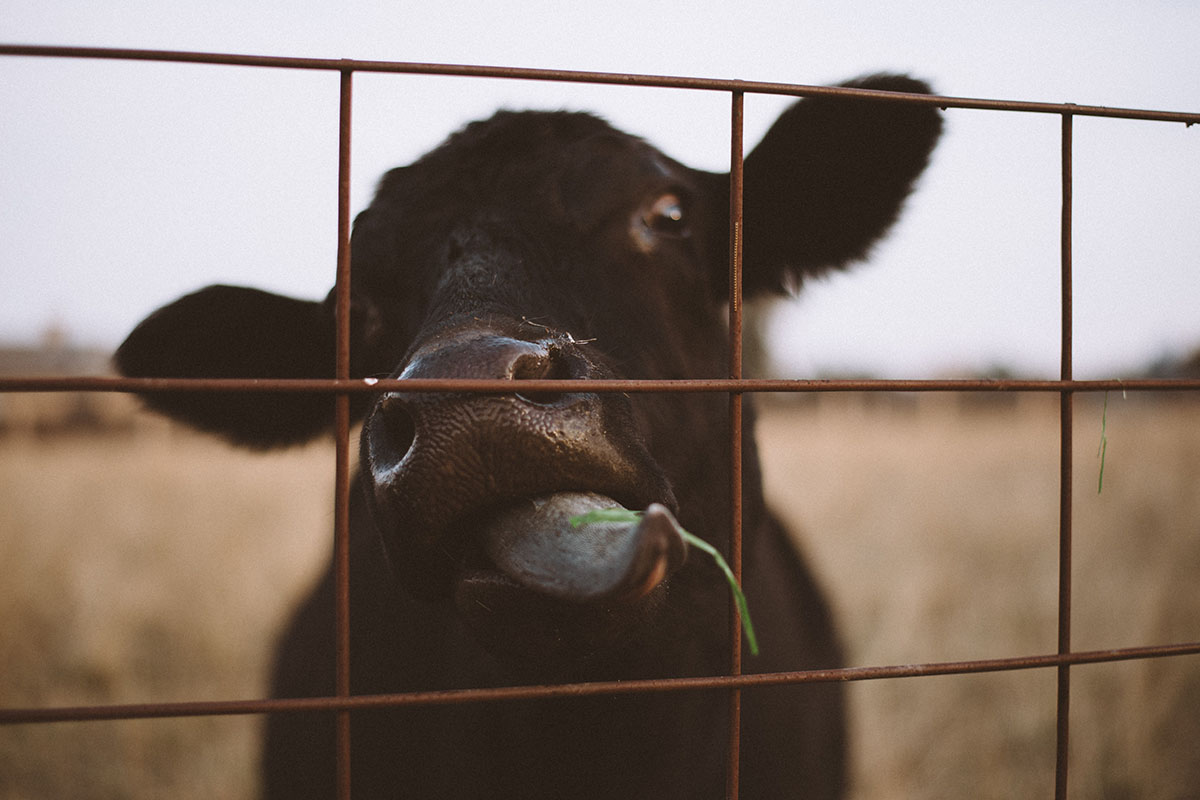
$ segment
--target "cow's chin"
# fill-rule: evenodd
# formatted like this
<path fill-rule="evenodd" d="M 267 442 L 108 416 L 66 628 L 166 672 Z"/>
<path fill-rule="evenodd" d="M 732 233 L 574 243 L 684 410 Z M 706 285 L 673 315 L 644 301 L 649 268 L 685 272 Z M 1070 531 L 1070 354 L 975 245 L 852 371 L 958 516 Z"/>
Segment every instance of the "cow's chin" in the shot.
<path fill-rule="evenodd" d="M 463 569 L 455 580 L 454 601 L 461 616 L 486 648 L 503 657 L 546 660 L 568 664 L 620 648 L 632 628 L 652 619 L 666 592 L 666 580 L 685 560 L 687 549 L 679 526 L 664 505 L 652 504 L 637 519 L 581 520 L 590 511 L 605 510 L 620 518 L 622 507 L 609 497 L 590 493 L 564 492 L 523 500 L 488 517 L 474 534 L 484 557 Z"/>

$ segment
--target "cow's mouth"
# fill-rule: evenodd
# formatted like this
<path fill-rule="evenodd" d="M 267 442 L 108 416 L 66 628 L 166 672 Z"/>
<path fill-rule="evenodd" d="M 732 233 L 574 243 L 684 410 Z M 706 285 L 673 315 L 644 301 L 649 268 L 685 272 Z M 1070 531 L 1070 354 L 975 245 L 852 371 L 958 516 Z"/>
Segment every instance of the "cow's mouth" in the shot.
<path fill-rule="evenodd" d="M 582 492 L 560 492 L 522 500 L 502 509 L 480 525 L 475 536 L 483 559 L 470 559 L 455 580 L 454 599 L 460 613 L 477 633 L 489 639 L 502 632 L 502 640 L 488 642 L 492 647 L 529 654 L 550 650 L 591 651 L 623 633 L 623 628 L 640 616 L 639 608 L 654 604 L 654 596 L 661 593 L 667 578 L 684 562 L 688 551 L 677 522 L 666 507 L 654 502 L 635 521 L 578 523 L 590 510 L 623 508 L 608 496 Z M 586 631 L 586 641 L 575 641 L 573 636 Z M 588 624 L 580 626 L 581 617 L 587 617 Z"/>
<path fill-rule="evenodd" d="M 578 492 L 562 492 L 523 500 L 492 517 L 479 531 L 479 541 L 490 563 L 507 578 L 528 589 L 556 599 L 572 602 L 618 602 L 640 598 L 650 592 L 683 561 L 687 551 L 674 517 L 662 504 L 652 504 L 635 522 L 581 522 L 581 517 L 595 510 L 624 509 L 616 501 L 602 495 Z"/>

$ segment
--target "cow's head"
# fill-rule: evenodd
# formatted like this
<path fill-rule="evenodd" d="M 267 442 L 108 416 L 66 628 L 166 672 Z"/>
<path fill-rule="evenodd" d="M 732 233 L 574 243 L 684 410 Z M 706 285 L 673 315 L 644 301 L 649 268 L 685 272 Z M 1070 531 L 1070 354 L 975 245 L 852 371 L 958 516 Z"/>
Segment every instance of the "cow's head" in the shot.
<path fill-rule="evenodd" d="M 419 161 L 386 174 L 372 203 L 354 222 L 351 370 L 355 377 L 510 379 L 512 394 L 388 393 L 362 400 L 361 479 L 393 571 L 403 585 L 424 596 L 450 598 L 486 637 L 503 620 L 497 639 L 511 642 L 523 619 L 587 620 L 586 650 L 654 612 L 685 552 L 671 513 L 719 541 L 720 527 L 707 529 L 703 508 L 725 483 L 706 441 L 722 436 L 724 398 L 696 395 L 676 398 L 604 393 L 543 394 L 520 390 L 519 381 L 540 378 L 722 378 L 727 360 L 722 311 L 727 295 L 729 176 L 688 169 L 642 141 L 584 113 L 501 113 L 463 129 Z M 940 133 L 940 116 L 933 108 L 874 101 L 821 98 L 800 101 L 785 113 L 745 161 L 744 291 L 778 292 L 808 275 L 860 259 L 893 222 Z M 303 302 L 242 288 L 210 287 L 156 311 L 133 332 L 117 353 L 117 365 L 126 375 L 198 377 L 331 377 L 334 356 L 333 302 Z M 156 409 L 244 446 L 263 448 L 305 441 L 332 424 L 331 399 L 325 394 L 160 394 L 145 398 Z M 652 509 L 640 524 L 576 529 L 567 520 L 596 506 Z M 854 84 L 876 89 L 924 93 L 926 85 L 898 76 L 878 76 Z"/>

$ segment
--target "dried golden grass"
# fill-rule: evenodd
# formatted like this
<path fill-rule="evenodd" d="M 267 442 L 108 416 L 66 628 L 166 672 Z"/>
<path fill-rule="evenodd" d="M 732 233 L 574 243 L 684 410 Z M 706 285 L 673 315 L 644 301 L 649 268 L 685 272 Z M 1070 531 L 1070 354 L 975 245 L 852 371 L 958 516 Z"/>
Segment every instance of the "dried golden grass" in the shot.
<path fill-rule="evenodd" d="M 0 587 L 0 703 L 14 706 L 262 697 L 271 645 L 286 613 L 326 557 L 332 510 L 332 452 L 326 445 L 268 457 L 240 454 L 207 439 L 170 428 L 126 437 L 7 438 L 0 441 L 0 557 L 6 576 Z M 0 798 L 251 797 L 257 792 L 255 768 L 259 719 L 241 718 L 78 723 L 0 728 Z"/>
<path fill-rule="evenodd" d="M 950 396 L 891 406 L 828 396 L 800 413 L 768 408 L 759 425 L 768 495 L 799 535 L 834 597 L 853 665 L 895 664 L 1052 653 L 1057 647 L 1059 440 L 1057 397 L 1030 395 L 1010 404 L 965 404 Z M 1200 640 L 1200 404 L 1109 399 L 1105 491 L 1097 495 L 1100 401 L 1082 397 L 1076 402 L 1074 438 L 1074 649 L 1095 649 Z M 1056 678 L 1052 669 L 1030 672 L 862 683 L 851 688 L 856 798 L 1041 797 L 1053 795 Z M 1075 797 L 1193 798 L 1200 787 L 1200 663 L 1193 657 L 1072 669 L 1071 795 Z"/>
<path fill-rule="evenodd" d="M 332 451 L 327 443 L 276 455 L 246 455 L 173 427 L 126 437 L 0 438 L 0 704 L 33 705 L 261 697 L 274 638 L 290 607 L 327 558 L 332 512 Z M 964 405 L 949 396 L 867 403 L 853 396 L 766 407 L 759 424 L 769 497 L 795 530 L 834 599 L 852 664 L 888 664 L 1045 653 L 1056 649 L 1058 446 L 1057 399 L 1030 395 L 1011 405 Z M 1200 640 L 1200 405 L 1118 400 L 1109 400 L 1104 493 L 1096 495 L 1101 405 L 1081 398 L 1076 411 L 1074 646 L 1081 649 Z M 1041 671 L 860 683 L 851 687 L 855 798 L 1048 797 L 1053 786 L 1055 675 Z M 253 797 L 258 719 L 241 717 L 0 727 L 0 798 Z M 1200 665 L 1193 657 L 1073 669 L 1071 783 L 1074 797 L 1189 798 L 1200 784 Z"/>

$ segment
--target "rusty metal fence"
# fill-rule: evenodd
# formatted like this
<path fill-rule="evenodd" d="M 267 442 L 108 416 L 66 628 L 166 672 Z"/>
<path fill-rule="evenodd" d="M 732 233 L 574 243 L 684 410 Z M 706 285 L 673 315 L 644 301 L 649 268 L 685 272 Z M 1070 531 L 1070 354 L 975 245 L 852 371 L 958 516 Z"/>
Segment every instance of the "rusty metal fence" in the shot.
<path fill-rule="evenodd" d="M 139 379 L 104 377 L 0 377 L 0 392 L 304 392 L 334 394 L 336 457 L 334 555 L 336 595 L 337 681 L 334 696 L 296 699 L 232 700 L 40 708 L 0 708 L 0 725 L 77 721 L 311 712 L 337 715 L 338 798 L 350 798 L 350 714 L 363 709 L 412 705 L 433 705 L 656 692 L 719 690 L 728 692 L 730 715 L 726 797 L 738 797 L 741 691 L 759 687 L 827 681 L 854 681 L 1051 668 L 1057 670 L 1056 798 L 1067 797 L 1072 665 L 1200 654 L 1200 641 L 1098 651 L 1074 651 L 1071 644 L 1072 564 L 1072 452 L 1073 400 L 1076 394 L 1110 391 L 1200 391 L 1200 379 L 1074 380 L 1072 365 L 1072 180 L 1073 118 L 1083 116 L 1197 124 L 1200 113 L 1194 113 L 908 94 L 792 84 L 630 74 L 339 59 L 316 59 L 146 50 L 0 45 L 0 55 L 207 64 L 334 72 L 340 74 L 336 296 L 337 324 L 336 377 L 330 380 L 231 379 Z M 731 549 L 729 562 L 741 579 L 742 403 L 744 393 L 917 392 L 1034 392 L 1060 396 L 1060 451 L 1058 645 L 1055 653 L 994 659 L 760 674 L 742 674 L 739 615 L 731 612 L 729 674 L 715 677 L 582 683 L 359 696 L 350 693 L 348 532 L 351 471 L 350 396 L 393 391 L 509 392 L 508 381 L 425 379 L 403 381 L 349 378 L 350 176 L 353 81 L 358 72 L 414 74 L 702 90 L 730 95 L 730 140 L 729 367 L 727 380 L 533 380 L 529 390 L 555 392 L 707 392 L 728 394 L 730 418 Z M 742 378 L 742 312 L 741 273 L 743 102 L 746 93 L 803 97 L 840 95 L 949 108 L 1056 115 L 1061 118 L 1061 352 L 1059 380 L 767 380 Z"/>

